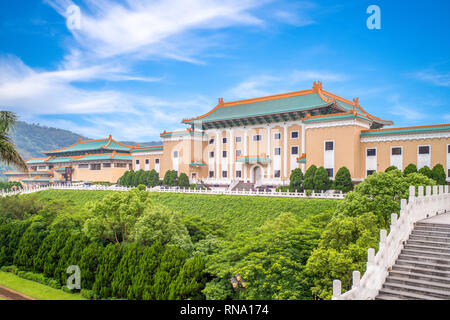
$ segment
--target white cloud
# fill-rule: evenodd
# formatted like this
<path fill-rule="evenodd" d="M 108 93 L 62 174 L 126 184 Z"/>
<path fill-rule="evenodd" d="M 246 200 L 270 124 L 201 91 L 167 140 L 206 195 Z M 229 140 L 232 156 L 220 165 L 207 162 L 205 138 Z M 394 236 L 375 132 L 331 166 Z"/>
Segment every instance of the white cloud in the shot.
<path fill-rule="evenodd" d="M 99 0 L 97 1 L 85 1 L 86 5 L 81 8 L 81 28 L 77 30 L 71 30 L 76 41 L 84 51 L 88 52 L 98 58 L 107 58 L 119 55 L 136 55 L 140 57 L 157 56 L 197 63 L 197 60 L 184 49 L 190 48 L 192 52 L 197 45 L 196 38 L 191 34 L 196 31 L 221 29 L 232 26 L 247 25 L 255 26 L 265 24 L 262 20 L 253 15 L 249 11 L 266 3 L 268 1 L 248 0 L 184 0 L 158 1 L 128 0 L 125 5 L 113 1 Z M 48 0 L 47 2 L 63 17 L 67 18 L 66 9 L 74 3 L 68 0 Z"/>
<path fill-rule="evenodd" d="M 450 87 L 450 72 L 438 72 L 431 70 L 424 70 L 419 72 L 411 73 L 409 76 L 415 79 L 432 84 L 433 85 L 441 87 Z"/>
<path fill-rule="evenodd" d="M 317 70 L 294 70 L 289 73 L 282 75 L 271 75 L 265 74 L 258 76 L 253 76 L 243 81 L 226 92 L 226 96 L 229 98 L 239 98 L 243 99 L 264 96 L 312 87 L 312 82 L 318 80 L 330 82 L 341 82 L 347 80 L 349 77 L 343 74 Z"/>
<path fill-rule="evenodd" d="M 422 120 L 428 118 L 428 114 L 425 112 L 416 109 L 410 105 L 406 105 L 401 99 L 399 95 L 396 94 L 389 97 L 388 96 L 388 100 L 392 106 L 389 113 L 393 115 L 400 116 L 402 120 L 405 120 L 413 122 L 417 122 Z"/>

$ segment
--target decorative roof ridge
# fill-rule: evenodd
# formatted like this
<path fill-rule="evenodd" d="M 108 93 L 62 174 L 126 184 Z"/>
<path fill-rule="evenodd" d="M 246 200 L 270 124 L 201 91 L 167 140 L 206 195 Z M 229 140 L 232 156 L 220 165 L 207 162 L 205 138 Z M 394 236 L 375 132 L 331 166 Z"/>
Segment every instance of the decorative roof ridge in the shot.
<path fill-rule="evenodd" d="M 306 158 L 306 153 L 302 153 L 301 156 L 297 157 L 296 160 L 300 160 Z"/>
<path fill-rule="evenodd" d="M 218 108 L 234 106 L 238 105 L 251 103 L 263 101 L 267 101 L 298 96 L 314 93 L 312 89 L 305 89 L 307 90 L 295 91 L 291 92 L 272 95 L 254 98 L 248 99 L 238 100 L 226 102 L 223 102 L 223 98 L 219 98 L 219 103 L 213 109 L 206 113 L 200 116 L 192 118 L 182 120 L 182 123 L 186 121 L 191 121 L 201 119 L 215 112 Z"/>
<path fill-rule="evenodd" d="M 159 148 L 163 147 L 163 145 L 151 146 L 142 146 L 142 147 L 138 145 L 132 148 L 134 149 L 131 150 L 146 149 Z"/>
<path fill-rule="evenodd" d="M 52 153 L 60 151 L 65 150 L 79 144 L 93 142 L 103 141 L 107 141 L 109 139 L 101 139 L 85 140 L 83 141 L 80 137 L 77 142 L 69 146 L 59 149 L 44 151 L 41 152 L 44 153 Z"/>
<path fill-rule="evenodd" d="M 350 111 L 339 113 L 330 114 L 320 115 L 310 116 L 312 115 L 308 114 L 302 119 L 305 120 L 310 119 L 323 118 L 335 116 L 348 115 L 355 115 L 355 112 L 351 110 Z"/>
<path fill-rule="evenodd" d="M 391 128 L 371 129 L 363 130 L 361 131 L 362 133 L 367 132 L 371 132 L 390 131 L 400 130 L 411 129 L 421 129 L 441 127 L 450 126 L 450 122 L 445 124 L 428 125 L 416 126 L 399 127 Z"/>

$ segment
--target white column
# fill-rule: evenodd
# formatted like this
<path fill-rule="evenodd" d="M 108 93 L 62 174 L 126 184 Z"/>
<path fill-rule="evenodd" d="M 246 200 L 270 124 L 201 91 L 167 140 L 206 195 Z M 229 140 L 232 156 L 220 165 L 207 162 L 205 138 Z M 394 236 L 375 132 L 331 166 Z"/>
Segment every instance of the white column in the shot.
<path fill-rule="evenodd" d="M 301 152 L 302 154 L 306 153 L 306 133 L 305 126 L 302 120 L 301 123 L 301 128 L 302 132 L 301 133 L 302 137 L 301 147 Z M 304 164 L 301 164 L 301 169 L 303 173 L 305 173 L 306 167 L 306 163 L 302 163 Z"/>
<path fill-rule="evenodd" d="M 267 127 L 267 155 L 272 161 L 271 156 L 271 127 L 269 124 Z M 267 179 L 271 179 L 272 174 L 271 173 L 271 162 L 269 162 L 267 168 Z"/>
<path fill-rule="evenodd" d="M 284 149 L 283 153 L 284 161 L 284 168 L 283 173 L 284 171 L 284 176 L 285 178 L 288 177 L 287 172 L 287 165 L 288 161 L 287 160 L 289 156 L 288 153 L 287 139 L 288 131 L 288 127 L 286 123 L 283 127 L 284 129 L 284 145 L 283 149 Z"/>
<path fill-rule="evenodd" d="M 229 166 L 230 170 L 229 175 L 229 179 L 231 180 L 235 178 L 235 174 L 234 165 L 235 160 L 234 159 L 235 157 L 234 152 L 235 154 L 234 147 L 234 128 L 233 128 L 229 130 L 230 142 L 230 149 L 228 157 L 229 161 Z"/>
<path fill-rule="evenodd" d="M 244 157 L 248 156 L 248 129 L 246 128 L 244 128 L 244 148 L 243 153 L 244 151 Z M 247 166 L 246 162 L 243 163 L 244 177 L 244 181 L 247 182 L 248 182 L 247 173 Z"/>
<path fill-rule="evenodd" d="M 216 166 L 216 171 L 215 178 L 217 179 L 221 177 L 219 169 L 220 163 L 220 142 L 219 131 L 217 131 L 216 134 L 216 163 L 215 168 Z"/>

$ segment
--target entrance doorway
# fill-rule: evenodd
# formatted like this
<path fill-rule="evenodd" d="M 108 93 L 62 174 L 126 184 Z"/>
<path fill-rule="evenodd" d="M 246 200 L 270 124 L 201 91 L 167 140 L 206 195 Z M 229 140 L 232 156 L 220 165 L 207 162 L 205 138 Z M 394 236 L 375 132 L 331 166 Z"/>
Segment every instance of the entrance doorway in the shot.
<path fill-rule="evenodd" d="M 263 177 L 263 171 L 261 167 L 260 166 L 256 166 L 252 169 L 253 171 L 253 178 L 252 183 L 257 184 L 261 184 Z"/>

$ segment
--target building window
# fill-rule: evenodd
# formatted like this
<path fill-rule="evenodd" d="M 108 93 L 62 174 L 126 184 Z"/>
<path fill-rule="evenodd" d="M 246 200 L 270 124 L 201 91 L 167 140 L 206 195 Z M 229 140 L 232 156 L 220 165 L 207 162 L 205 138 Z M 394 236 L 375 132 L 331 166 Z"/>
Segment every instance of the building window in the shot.
<path fill-rule="evenodd" d="M 259 135 L 254 135 L 253 137 L 253 141 L 262 141 L 262 135 L 258 134 Z"/>
<path fill-rule="evenodd" d="M 89 168 L 89 165 L 87 164 L 80 164 L 79 163 L 78 168 L 82 169 L 83 168 Z"/>
<path fill-rule="evenodd" d="M 40 170 L 44 170 L 47 169 L 47 166 L 38 166 L 39 171 Z"/>
<path fill-rule="evenodd" d="M 209 178 L 213 178 L 214 176 L 214 171 L 209 171 Z"/>
<path fill-rule="evenodd" d="M 160 159 L 158 158 L 156 159 L 155 160 L 155 164 L 159 164 L 160 163 Z"/>
<path fill-rule="evenodd" d="M 274 170 L 274 177 L 276 178 L 280 178 L 281 176 L 281 170 Z"/>
<path fill-rule="evenodd" d="M 330 151 L 334 150 L 334 142 L 332 141 L 326 141 L 325 144 L 325 149 L 326 151 Z"/>
<path fill-rule="evenodd" d="M 90 166 L 90 170 L 101 170 L 101 165 L 99 164 L 91 164 Z"/>
<path fill-rule="evenodd" d="M 279 132 L 275 132 L 274 135 L 274 139 L 276 140 L 280 140 L 281 138 L 281 133 Z"/>
<path fill-rule="evenodd" d="M 209 144 L 214 144 L 214 140 L 212 137 L 209 141 Z"/>
<path fill-rule="evenodd" d="M 174 151 L 173 154 L 173 158 L 178 158 L 178 151 Z"/>
<path fill-rule="evenodd" d="M 149 164 L 149 159 L 145 159 L 145 164 Z"/>
<path fill-rule="evenodd" d="M 236 172 L 236 178 L 241 178 L 241 174 L 242 175 L 240 170 L 239 170 L 237 171 Z"/>
<path fill-rule="evenodd" d="M 298 139 L 299 136 L 299 132 L 297 131 L 292 131 L 291 134 L 291 139 Z"/>
<path fill-rule="evenodd" d="M 222 171 L 222 176 L 223 178 L 227 178 L 227 171 Z"/>
<path fill-rule="evenodd" d="M 241 154 L 241 150 L 236 150 L 236 157 L 239 157 Z"/>
<path fill-rule="evenodd" d="M 222 153 L 222 157 L 225 158 L 227 158 L 227 151 L 223 151 Z"/>
<path fill-rule="evenodd" d="M 294 155 L 298 155 L 298 146 L 295 146 L 291 147 L 291 154 Z"/>
<path fill-rule="evenodd" d="M 450 169 L 448 169 L 448 176 L 450 179 Z"/>
<path fill-rule="evenodd" d="M 419 154 L 430 154 L 430 147 L 428 146 L 419 146 Z"/>
<path fill-rule="evenodd" d="M 241 136 L 236 136 L 236 137 L 235 141 L 236 139 L 236 143 L 240 143 L 241 141 Z"/>
<path fill-rule="evenodd" d="M 227 142 L 227 138 L 223 138 L 222 141 L 223 144 L 226 144 Z"/>
<path fill-rule="evenodd" d="M 132 164 L 130 164 L 132 163 L 128 164 L 129 169 L 132 170 Z"/>
<path fill-rule="evenodd" d="M 274 149 L 274 155 L 281 155 L 281 148 L 279 147 L 275 148 Z"/>
<path fill-rule="evenodd" d="M 367 170 L 367 176 L 369 176 L 376 172 L 375 170 Z"/>
<path fill-rule="evenodd" d="M 127 164 L 125 163 L 115 163 L 114 166 L 116 168 L 126 168 L 127 166 Z"/>
<path fill-rule="evenodd" d="M 111 168 L 111 163 L 103 163 L 103 167 L 106 168 Z"/>
<path fill-rule="evenodd" d="M 136 159 L 135 162 L 136 165 L 139 165 L 140 164 L 140 160 L 138 159 Z"/>
<path fill-rule="evenodd" d="M 450 145 L 447 145 L 447 153 L 450 154 Z"/>
<path fill-rule="evenodd" d="M 328 173 L 328 177 L 333 178 L 334 174 L 334 172 L 333 168 L 327 168 L 326 170 Z"/>
<path fill-rule="evenodd" d="M 214 151 L 211 151 L 209 154 L 210 159 L 211 158 L 214 158 Z"/>
<path fill-rule="evenodd" d="M 402 148 L 400 147 L 393 147 L 391 150 L 391 155 L 402 155 Z"/>
<path fill-rule="evenodd" d="M 370 156 L 376 156 L 376 149 L 374 148 L 370 149 L 367 149 L 367 154 L 368 158 Z"/>

